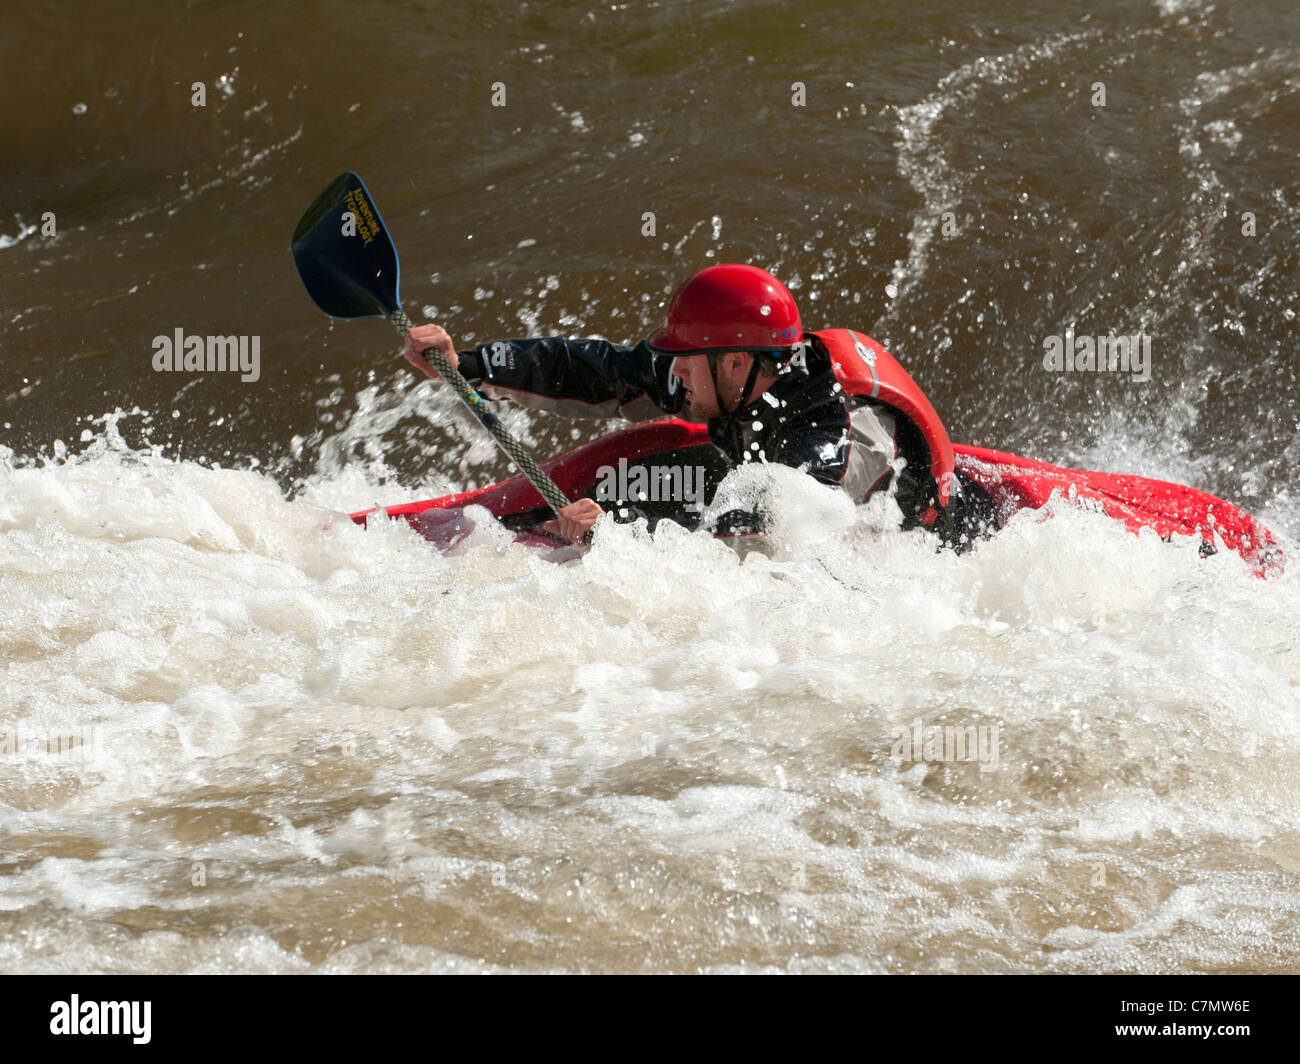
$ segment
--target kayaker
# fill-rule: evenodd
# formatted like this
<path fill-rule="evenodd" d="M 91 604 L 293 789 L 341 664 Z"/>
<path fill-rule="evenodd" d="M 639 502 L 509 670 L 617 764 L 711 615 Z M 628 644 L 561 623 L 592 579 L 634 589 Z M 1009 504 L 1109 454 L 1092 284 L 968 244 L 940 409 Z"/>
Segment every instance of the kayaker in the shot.
<path fill-rule="evenodd" d="M 405 358 L 433 379 L 438 373 L 420 353 L 431 346 L 440 350 L 487 399 L 510 399 L 525 406 L 576 417 L 643 419 L 686 411 L 692 419 L 705 422 L 716 460 L 708 463 L 713 484 L 730 468 L 750 461 L 778 463 L 801 469 L 819 481 L 843 487 L 857 503 L 891 486 L 907 525 L 927 524 L 956 546 L 968 541 L 955 477 L 941 472 L 935 478 L 935 434 L 946 436 L 933 410 L 900 367 L 898 371 L 920 403 L 900 402 L 913 416 L 867 396 L 848 396 L 838 380 L 845 358 L 833 349 L 846 343 L 833 333 L 804 334 L 796 303 L 784 285 L 768 272 L 748 264 L 710 266 L 691 277 L 673 296 L 665 326 L 633 348 L 602 340 L 554 338 L 495 341 L 458 354 L 449 333 L 432 323 L 408 331 Z M 547 529 L 580 542 L 606 510 L 595 498 L 581 498 L 561 510 Z M 765 519 L 762 513 L 726 513 L 713 530 L 721 535 L 761 531 Z M 612 509 L 619 520 L 661 516 L 636 500 L 621 500 Z M 692 528 L 700 522 L 698 514 L 680 505 L 663 515 Z M 857 341 L 858 354 L 875 369 L 877 353 L 893 362 L 881 347 L 869 352 Z M 689 461 L 698 461 L 704 448 L 691 448 Z"/>

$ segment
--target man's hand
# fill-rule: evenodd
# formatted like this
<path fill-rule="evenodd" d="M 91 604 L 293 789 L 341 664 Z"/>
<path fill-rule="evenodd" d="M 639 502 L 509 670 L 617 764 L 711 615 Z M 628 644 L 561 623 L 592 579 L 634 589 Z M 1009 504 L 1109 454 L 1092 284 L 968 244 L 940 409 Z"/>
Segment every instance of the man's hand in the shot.
<path fill-rule="evenodd" d="M 576 543 L 584 542 L 584 538 L 604 513 L 600 505 L 592 499 L 584 498 L 576 501 L 558 511 L 558 520 L 549 521 L 543 526 L 546 531 L 560 535 Z"/>
<path fill-rule="evenodd" d="M 414 366 L 432 379 L 440 379 L 438 372 L 422 355 L 422 351 L 430 347 L 438 349 L 454 367 L 458 367 L 458 359 L 454 344 L 448 333 L 441 327 L 435 324 L 429 324 L 411 328 L 407 331 L 404 357 Z"/>

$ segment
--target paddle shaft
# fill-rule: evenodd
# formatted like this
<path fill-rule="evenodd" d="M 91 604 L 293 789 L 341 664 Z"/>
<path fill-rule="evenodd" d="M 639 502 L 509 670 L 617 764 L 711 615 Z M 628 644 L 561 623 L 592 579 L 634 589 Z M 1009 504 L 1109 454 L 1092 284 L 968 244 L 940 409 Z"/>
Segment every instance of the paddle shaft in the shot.
<path fill-rule="evenodd" d="M 421 353 L 437 370 L 444 380 L 453 386 L 484 427 L 489 431 L 502 449 L 538 491 L 549 506 L 556 512 L 569 505 L 571 501 L 541 468 L 527 450 L 500 422 L 496 415 L 487 408 L 485 402 L 454 365 L 437 348 L 427 348 Z M 402 336 L 414 325 L 400 307 L 387 315 L 389 320 Z"/>

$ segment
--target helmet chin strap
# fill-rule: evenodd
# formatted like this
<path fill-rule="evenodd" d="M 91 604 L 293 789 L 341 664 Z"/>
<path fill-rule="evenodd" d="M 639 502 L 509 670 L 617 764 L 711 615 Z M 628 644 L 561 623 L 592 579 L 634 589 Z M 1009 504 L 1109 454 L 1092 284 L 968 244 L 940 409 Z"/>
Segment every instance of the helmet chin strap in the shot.
<path fill-rule="evenodd" d="M 717 359 L 721 356 L 717 354 L 708 354 L 708 363 L 719 409 L 723 418 L 728 418 L 732 417 L 749 405 L 751 394 L 759 372 L 759 364 L 756 356 L 750 351 L 751 363 L 751 368 L 743 390 L 735 407 L 730 410 L 726 409 L 719 389 L 717 375 Z"/>

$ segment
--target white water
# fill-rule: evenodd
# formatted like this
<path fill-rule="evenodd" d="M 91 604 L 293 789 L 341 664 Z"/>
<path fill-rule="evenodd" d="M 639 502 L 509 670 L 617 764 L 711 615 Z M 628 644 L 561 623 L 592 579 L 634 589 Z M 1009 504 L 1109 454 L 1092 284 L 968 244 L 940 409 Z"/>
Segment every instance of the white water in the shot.
<path fill-rule="evenodd" d="M 1300 970 L 1300 599 L 1295 572 L 1263 582 L 1227 551 L 1201 560 L 1193 543 L 1167 545 L 1086 512 L 1023 515 L 968 557 L 934 552 L 927 536 L 887 531 L 883 508 L 861 508 L 801 478 L 786 478 L 776 557 L 746 556 L 667 524 L 655 537 L 614 526 L 577 563 L 549 565 L 485 524 L 470 548 L 448 559 L 399 523 L 361 529 L 306 500 L 288 501 L 270 478 L 127 451 L 110 425 L 80 456 L 33 466 L 0 461 L 0 730 L 26 739 L 93 734 L 93 759 L 21 746 L 0 756 L 0 971 L 598 970 L 1127 971 Z M 998 726 L 997 766 L 893 761 L 894 727 Z M 400 487 L 356 482 L 318 475 L 315 498 L 398 499 Z"/>

